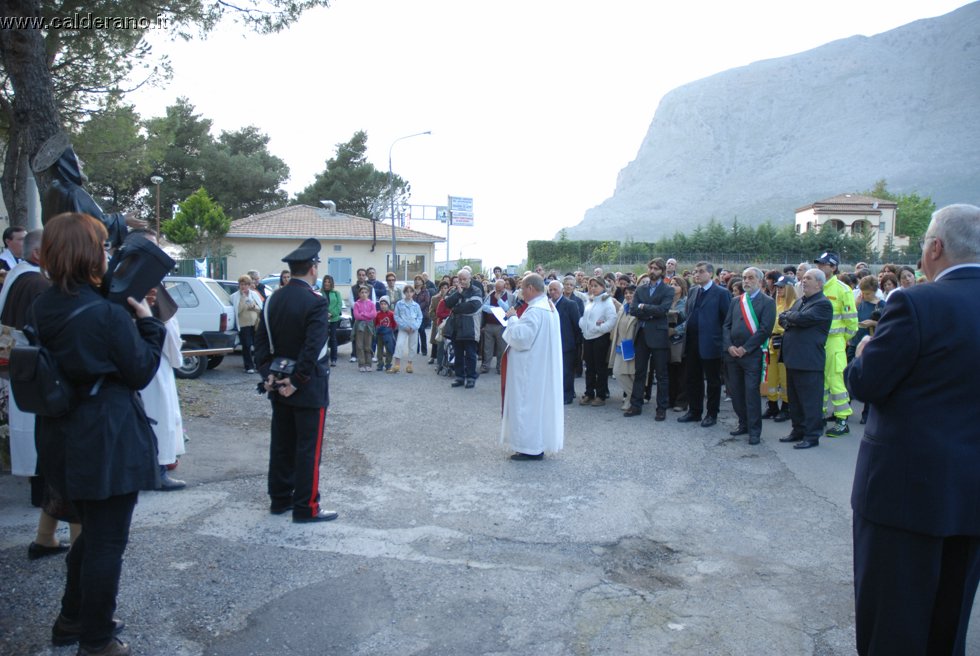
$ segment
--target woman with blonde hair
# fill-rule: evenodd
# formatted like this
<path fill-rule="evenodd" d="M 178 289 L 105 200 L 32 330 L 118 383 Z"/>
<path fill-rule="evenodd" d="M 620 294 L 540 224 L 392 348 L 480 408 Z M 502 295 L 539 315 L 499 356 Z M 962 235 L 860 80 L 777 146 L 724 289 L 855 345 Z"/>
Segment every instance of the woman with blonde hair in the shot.
<path fill-rule="evenodd" d="M 790 419 L 787 385 L 787 376 L 785 364 L 781 361 L 781 347 L 784 328 L 776 321 L 769 339 L 769 348 L 766 354 L 766 361 L 765 378 L 762 383 L 763 391 L 768 401 L 767 411 L 762 415 L 764 419 L 770 418 L 777 422 L 783 422 Z M 775 284 L 776 316 L 792 307 L 797 300 L 795 287 L 785 276 L 781 276 Z"/>

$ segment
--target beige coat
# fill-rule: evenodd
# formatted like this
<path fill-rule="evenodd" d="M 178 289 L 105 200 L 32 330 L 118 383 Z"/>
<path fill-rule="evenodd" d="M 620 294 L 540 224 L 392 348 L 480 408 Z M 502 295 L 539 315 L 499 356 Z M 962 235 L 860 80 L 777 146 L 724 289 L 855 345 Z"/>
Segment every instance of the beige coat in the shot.
<path fill-rule="evenodd" d="M 611 335 L 611 348 L 608 361 L 612 362 L 613 376 L 626 375 L 635 375 L 635 359 L 627 361 L 623 360 L 622 354 L 616 352 L 616 347 L 620 345 L 624 339 L 635 339 L 638 325 L 638 319 L 625 313 L 621 307 L 618 312 L 617 320 Z"/>

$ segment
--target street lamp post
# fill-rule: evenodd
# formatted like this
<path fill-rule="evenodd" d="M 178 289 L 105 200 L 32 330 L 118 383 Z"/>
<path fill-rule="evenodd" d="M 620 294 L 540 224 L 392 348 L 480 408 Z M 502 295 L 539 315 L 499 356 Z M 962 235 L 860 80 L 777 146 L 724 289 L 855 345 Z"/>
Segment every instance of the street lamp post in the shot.
<path fill-rule="evenodd" d="M 158 240 L 162 239 L 160 220 L 160 185 L 163 181 L 162 177 L 158 175 L 153 175 L 150 179 L 151 183 L 156 186 L 156 231 Z"/>
<path fill-rule="evenodd" d="M 396 236 L 395 223 L 396 223 L 395 206 L 392 163 L 392 149 L 396 142 L 410 138 L 425 135 L 431 135 L 431 130 L 417 133 L 400 137 L 394 140 L 389 148 L 389 167 L 388 176 L 390 199 L 392 225 L 391 229 L 392 251 L 391 270 L 397 274 L 396 268 L 397 264 Z"/>

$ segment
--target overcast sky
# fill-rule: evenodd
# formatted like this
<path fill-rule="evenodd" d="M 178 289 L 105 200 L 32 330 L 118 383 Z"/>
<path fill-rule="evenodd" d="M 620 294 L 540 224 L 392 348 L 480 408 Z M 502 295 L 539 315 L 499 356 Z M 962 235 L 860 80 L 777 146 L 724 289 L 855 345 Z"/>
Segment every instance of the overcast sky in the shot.
<path fill-rule="evenodd" d="M 942 15 L 968 3 L 958 0 L 826 0 L 817 4 L 775 0 L 656 2 L 629 0 L 500 0 L 492 3 L 467 0 L 334 0 L 332 7 L 309 12 L 284 33 L 259 38 L 228 22 L 206 41 L 176 43 L 154 37 L 155 48 L 168 53 L 175 69 L 172 83 L 163 90 L 145 89 L 129 97 L 143 117 L 159 115 L 179 96 L 187 97 L 201 115 L 214 121 L 215 132 L 254 125 L 271 137 L 270 151 L 287 162 L 292 175 L 285 188 L 293 195 L 311 183 L 340 144 L 360 129 L 368 133 L 369 161 L 387 172 L 389 146 L 399 137 L 431 129 L 432 134 L 401 141 L 392 149 L 393 170 L 412 184 L 412 204 L 445 205 L 447 195 L 473 197 L 475 226 L 452 228 L 451 257 L 483 257 L 485 266 L 516 264 L 525 258 L 527 239 L 551 239 L 560 228 L 581 222 L 585 211 L 613 195 L 618 172 L 634 158 L 663 95 L 680 85 L 759 60 L 789 55 L 857 34 L 871 36 L 919 19 Z M 413 220 L 413 228 L 446 236 L 443 224 Z M 437 246 L 437 259 L 444 259 L 445 248 Z"/>

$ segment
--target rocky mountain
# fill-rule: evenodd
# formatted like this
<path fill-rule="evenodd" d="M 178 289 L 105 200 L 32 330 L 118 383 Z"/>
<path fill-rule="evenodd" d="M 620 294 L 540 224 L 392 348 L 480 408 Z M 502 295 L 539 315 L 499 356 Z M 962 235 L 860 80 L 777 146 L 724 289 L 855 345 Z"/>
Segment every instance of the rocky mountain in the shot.
<path fill-rule="evenodd" d="M 938 205 L 959 202 L 980 203 L 980 5 L 979 1 L 938 18 L 921 20 L 872 37 L 854 36 L 800 54 L 757 62 L 682 86 L 664 96 L 635 159 L 620 172 L 614 196 L 586 212 L 583 222 L 565 230 L 570 239 L 590 238 L 652 240 L 679 230 L 686 232 L 714 217 L 726 224 L 737 216 L 740 223 L 755 224 L 768 219 L 777 225 L 792 222 L 795 208 L 841 193 L 867 190 L 884 177 L 893 193 L 913 192 L 931 196 Z"/>

